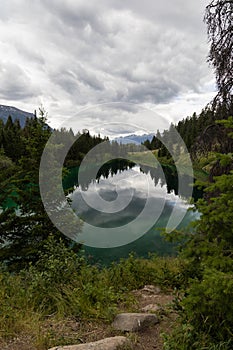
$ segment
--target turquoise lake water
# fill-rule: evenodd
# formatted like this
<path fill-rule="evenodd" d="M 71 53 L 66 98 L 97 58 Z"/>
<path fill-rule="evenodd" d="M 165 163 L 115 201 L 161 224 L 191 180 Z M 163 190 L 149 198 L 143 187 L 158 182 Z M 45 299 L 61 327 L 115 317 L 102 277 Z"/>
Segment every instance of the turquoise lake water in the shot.
<path fill-rule="evenodd" d="M 96 179 L 91 178 L 90 173 L 81 178 L 85 179 L 83 184 L 78 184 L 78 168 L 73 168 L 66 180 L 66 187 L 75 185 L 75 189 L 70 195 L 72 202 L 72 207 L 84 223 L 81 235 L 81 239 L 85 253 L 93 263 L 107 264 L 126 257 L 132 252 L 141 257 L 147 257 L 151 253 L 155 253 L 160 256 L 175 255 L 176 251 L 174 244 L 166 242 L 161 235 L 161 228 L 166 227 L 175 206 L 184 217 L 177 228 L 184 228 L 198 217 L 198 213 L 188 210 L 190 206 L 184 193 L 178 195 L 178 181 L 176 172 L 170 168 L 163 169 L 163 174 L 158 170 L 137 165 L 111 164 L 101 168 Z M 181 180 L 188 184 L 193 181 L 185 175 Z M 102 231 L 104 231 L 105 240 L 102 247 Z M 194 198 L 201 194 L 194 190 Z M 142 212 L 147 204 L 147 211 Z M 117 242 L 112 247 L 111 242 Z M 118 208 L 115 207 L 118 202 Z"/>

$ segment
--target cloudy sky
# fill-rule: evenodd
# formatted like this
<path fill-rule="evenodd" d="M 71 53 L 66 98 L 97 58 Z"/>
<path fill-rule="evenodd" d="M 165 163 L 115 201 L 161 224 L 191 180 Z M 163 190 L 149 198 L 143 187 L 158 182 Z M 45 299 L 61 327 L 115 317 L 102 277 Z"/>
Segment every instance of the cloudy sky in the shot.
<path fill-rule="evenodd" d="M 204 0 L 91 0 L 1 0 L 0 23 L 0 104 L 11 105 L 32 112 L 42 104 L 48 112 L 50 124 L 56 127 L 62 122 L 69 126 L 68 117 L 72 117 L 79 121 L 80 128 L 89 128 L 95 124 L 108 123 L 114 120 L 120 125 L 145 124 L 147 128 L 156 128 L 156 113 L 171 121 L 176 121 L 201 110 L 214 94 L 215 84 L 213 72 L 206 62 L 208 47 L 205 24 L 203 22 L 204 9 L 208 1 Z M 145 109 L 157 112 L 147 118 Z M 132 127 L 122 126 L 122 131 L 130 131 Z"/>

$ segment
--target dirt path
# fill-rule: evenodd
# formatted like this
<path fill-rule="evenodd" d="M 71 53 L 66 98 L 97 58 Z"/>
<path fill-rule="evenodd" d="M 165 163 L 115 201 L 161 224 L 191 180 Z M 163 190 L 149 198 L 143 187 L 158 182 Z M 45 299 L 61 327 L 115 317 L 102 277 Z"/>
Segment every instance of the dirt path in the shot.
<path fill-rule="evenodd" d="M 133 350 L 162 350 L 163 346 L 163 343 L 161 334 L 170 331 L 175 320 L 176 316 L 173 312 L 171 305 L 172 305 L 173 297 L 171 292 L 167 293 L 161 292 L 158 287 L 152 288 L 150 286 L 146 286 L 141 290 L 133 292 L 138 302 L 138 306 L 136 311 L 140 312 L 149 305 L 152 309 L 151 305 L 158 306 L 156 313 L 159 317 L 160 321 L 158 325 L 152 326 L 147 329 L 146 330 L 135 335 L 136 342 L 133 347 Z M 150 311 L 153 312 L 153 310 Z"/>

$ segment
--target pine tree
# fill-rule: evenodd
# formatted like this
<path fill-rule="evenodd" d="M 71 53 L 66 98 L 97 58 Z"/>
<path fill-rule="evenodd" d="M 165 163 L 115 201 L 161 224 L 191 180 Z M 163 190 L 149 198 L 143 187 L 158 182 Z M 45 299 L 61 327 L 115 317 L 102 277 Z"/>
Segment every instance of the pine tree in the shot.
<path fill-rule="evenodd" d="M 45 122 L 44 118 L 36 118 L 27 122 L 24 132 L 23 140 L 25 148 L 25 152 L 18 162 L 14 172 L 7 177 L 5 176 L 1 184 L 0 204 L 3 206 L 4 202 L 11 200 L 15 206 L 6 208 L 0 215 L 0 237 L 1 241 L 0 254 L 0 259 L 6 262 L 11 270 L 17 270 L 27 266 L 30 262 L 34 263 L 38 257 L 38 252 L 43 246 L 48 238 L 51 234 L 58 239 L 62 238 L 66 244 L 70 244 L 70 240 L 60 233 L 52 223 L 46 213 L 40 196 L 39 183 L 39 168 L 41 156 L 45 145 L 51 133 Z M 10 121 L 7 125 L 9 129 Z"/>

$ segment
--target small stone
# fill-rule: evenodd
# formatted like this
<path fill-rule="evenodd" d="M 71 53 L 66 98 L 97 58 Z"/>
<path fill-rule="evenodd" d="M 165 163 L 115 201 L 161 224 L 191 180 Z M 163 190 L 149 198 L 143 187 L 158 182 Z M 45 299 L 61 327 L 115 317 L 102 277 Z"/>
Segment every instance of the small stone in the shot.
<path fill-rule="evenodd" d="M 145 292 L 153 294 L 159 294 L 161 291 L 160 287 L 152 285 L 145 285 L 142 290 L 142 292 Z"/>
<path fill-rule="evenodd" d="M 129 340 L 125 337 L 121 336 L 115 336 L 117 337 L 112 337 L 103 339 L 98 341 L 84 344 L 65 346 L 58 346 L 48 349 L 51 350 L 116 350 L 121 346 L 127 345 L 129 344 Z"/>
<path fill-rule="evenodd" d="M 156 312 L 162 309 L 161 308 L 161 307 L 156 304 L 151 304 L 147 305 L 140 310 L 143 312 L 153 312 L 151 313 Z"/>
<path fill-rule="evenodd" d="M 156 315 L 155 314 L 135 313 L 121 313 L 123 314 L 118 314 L 112 324 L 113 328 L 117 330 L 123 331 L 127 331 L 131 332 L 140 331 L 144 329 L 148 326 L 153 325 L 158 323 L 158 319 Z"/>

